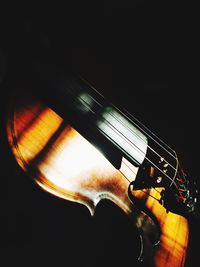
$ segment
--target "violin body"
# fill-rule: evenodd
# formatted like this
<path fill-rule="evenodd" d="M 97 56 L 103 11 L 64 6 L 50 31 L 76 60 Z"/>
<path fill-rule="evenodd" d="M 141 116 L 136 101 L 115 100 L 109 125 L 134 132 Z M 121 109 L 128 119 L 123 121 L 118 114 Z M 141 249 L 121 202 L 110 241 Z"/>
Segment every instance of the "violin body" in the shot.
<path fill-rule="evenodd" d="M 84 253 L 87 264 L 81 266 L 97 266 L 95 261 L 90 262 L 91 252 L 84 237 L 76 233 L 82 232 L 83 228 L 76 218 L 76 206 L 87 207 L 91 214 L 98 214 L 98 206 L 105 198 L 116 204 L 137 231 L 140 238 L 140 249 L 137 258 L 144 262 L 144 266 L 186 266 L 188 259 L 192 262 L 191 266 L 198 266 L 199 255 L 198 251 L 199 231 L 199 223 L 191 225 L 184 208 L 187 204 L 185 193 L 185 183 L 181 183 L 183 171 L 177 181 L 172 168 L 167 170 L 172 181 L 148 164 L 146 157 L 164 172 L 166 162 L 158 162 L 162 159 L 151 157 L 149 146 L 157 152 L 154 140 L 139 128 L 141 135 L 145 142 L 141 152 L 146 155 L 140 159 L 134 155 L 126 155 L 122 145 L 119 149 L 112 140 L 102 135 L 95 125 L 96 119 L 86 118 L 80 109 L 74 114 L 71 105 L 71 98 L 66 99 L 61 95 L 56 96 L 58 85 L 52 84 L 42 87 L 41 78 L 35 81 L 43 61 L 49 66 L 54 62 L 80 73 L 99 85 L 98 87 L 109 92 L 113 90 L 122 105 L 130 105 L 129 109 L 135 112 L 132 106 L 136 105 L 147 120 L 154 122 L 154 128 L 163 128 L 163 135 L 167 132 L 167 138 L 177 140 L 177 145 L 189 161 L 194 177 L 198 176 L 199 168 L 198 97 L 196 68 L 193 62 L 197 54 L 195 48 L 196 36 L 194 20 L 187 20 L 187 27 L 177 19 L 178 24 L 170 26 L 168 22 L 169 14 L 147 12 L 139 7 L 135 12 L 125 4 L 108 4 L 97 10 L 83 9 L 84 3 L 78 11 L 77 2 L 72 11 L 68 5 L 63 14 L 55 15 L 55 3 L 52 12 L 35 12 L 31 15 L 28 10 L 25 17 L 23 12 L 4 12 L 2 23 L 3 34 L 1 47 L 6 54 L 5 69 L 0 62 L 0 85 L 2 86 L 1 109 L 5 102 L 4 91 L 9 92 L 17 79 L 18 87 L 12 99 L 7 119 L 7 135 L 10 147 L 8 156 L 9 165 L 2 160 L 6 175 L 2 174 L 2 181 L 9 184 L 8 195 L 4 206 L 9 213 L 8 247 L 9 255 L 17 261 L 16 254 L 20 254 L 18 258 L 19 264 L 27 258 L 25 266 L 35 257 L 37 267 L 39 262 L 37 255 L 43 252 L 43 257 L 51 262 L 53 253 L 57 261 L 61 254 L 59 242 L 52 242 L 50 234 L 61 235 L 65 247 L 61 257 L 67 266 L 68 255 L 73 251 L 70 266 L 74 266 L 74 258 L 81 258 Z M 50 212 L 60 209 L 50 201 L 44 208 L 43 197 L 61 203 L 65 207 L 73 207 L 71 215 L 69 209 L 59 218 Z M 128 244 L 112 241 L 106 246 L 123 248 Z M 170 156 L 169 163 L 176 167 L 177 160 L 176 155 L 171 150 L 174 160 Z M 10 158 L 17 170 L 17 175 L 13 179 L 12 163 L 10 167 Z M 26 187 L 29 176 L 31 192 L 34 191 L 34 199 Z M 51 79 L 58 70 L 54 70 L 46 78 Z M 73 220 L 77 222 L 73 229 L 68 221 Z M 116 266 L 105 261 L 101 266 Z M 135 239 L 131 243 L 131 248 L 135 252 Z M 102 250 L 96 250 L 103 262 Z M 178 203 L 179 196 L 183 203 L 183 209 Z M 126 253 L 132 267 L 131 254 Z M 46 98 L 55 89 L 52 99 Z M 158 147 L 158 154 L 163 155 L 164 151 Z M 62 224 L 64 232 L 56 230 Z M 113 259 L 118 251 L 108 255 Z M 6 158 L 1 147 L 2 159 Z M 43 221 L 43 212 L 48 218 Z M 68 238 L 68 231 L 72 237 L 73 241 Z M 100 243 L 94 234 L 95 243 Z M 40 195 L 40 188 L 46 190 Z M 35 60 L 39 60 L 37 66 L 34 65 Z M 32 178 L 36 183 L 32 188 Z M 46 231 L 46 226 L 54 230 Z M 123 267 L 130 264 L 118 264 Z M 17 90 L 23 86 L 25 90 Z M 90 246 L 97 247 L 91 242 Z M 28 79 L 29 86 L 25 84 Z"/>
<path fill-rule="evenodd" d="M 138 260 L 150 266 L 160 267 L 169 266 L 184 266 L 187 251 L 189 234 L 189 227 L 187 218 L 182 214 L 167 210 L 162 201 L 159 202 L 163 186 L 141 188 L 139 187 L 135 189 L 129 186 L 132 182 L 137 181 L 137 174 L 141 168 L 140 164 L 129 162 L 125 156 L 120 154 L 121 164 L 122 165 L 118 166 L 119 159 L 118 154 L 118 149 L 107 141 L 105 138 L 96 143 L 94 139 L 99 137 L 95 130 L 92 135 L 88 134 L 91 128 L 86 128 L 79 127 L 83 121 L 79 123 L 75 115 L 69 114 L 70 110 L 66 107 L 66 113 L 64 114 L 58 109 L 39 98 L 37 94 L 34 95 L 27 93 L 14 98 L 14 103 L 12 103 L 7 122 L 7 131 L 9 143 L 12 151 L 20 167 L 41 187 L 48 192 L 66 200 L 80 203 L 86 206 L 93 216 L 97 205 L 102 199 L 108 199 L 115 203 L 132 221 L 133 225 L 137 227 L 140 238 L 140 252 L 138 256 Z M 98 150 L 102 147 L 108 147 L 104 154 Z M 131 168 L 131 174 L 126 170 Z M 110 148 L 113 153 L 109 154 Z"/>

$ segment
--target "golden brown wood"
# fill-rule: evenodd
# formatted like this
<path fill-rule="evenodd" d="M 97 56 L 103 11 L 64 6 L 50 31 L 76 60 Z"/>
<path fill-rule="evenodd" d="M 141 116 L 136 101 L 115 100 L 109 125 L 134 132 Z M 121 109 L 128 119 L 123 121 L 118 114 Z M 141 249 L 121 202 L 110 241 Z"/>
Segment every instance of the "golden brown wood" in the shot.
<path fill-rule="evenodd" d="M 94 214 L 95 207 L 100 200 L 104 198 L 110 199 L 122 209 L 130 216 L 138 216 L 137 210 L 134 212 L 133 205 L 128 196 L 128 189 L 129 183 L 122 174 L 111 165 L 109 161 L 104 158 L 101 153 L 69 125 L 64 122 L 61 117 L 48 107 L 36 100 L 30 99 L 23 101 L 19 101 L 15 107 L 8 120 L 7 129 L 9 141 L 12 150 L 18 163 L 23 169 L 29 175 L 45 190 L 57 196 L 65 199 L 69 201 L 75 201 L 87 206 L 92 214 Z M 151 254 L 153 265 L 157 267 L 175 267 L 184 266 L 185 259 L 188 243 L 188 239 L 189 229 L 187 220 L 183 217 L 170 212 L 166 213 L 165 209 L 154 199 L 148 196 L 142 191 L 132 192 L 148 209 L 156 217 L 161 229 L 160 243 L 153 247 Z M 155 197 L 158 197 L 158 192 L 152 188 L 149 193 Z"/>

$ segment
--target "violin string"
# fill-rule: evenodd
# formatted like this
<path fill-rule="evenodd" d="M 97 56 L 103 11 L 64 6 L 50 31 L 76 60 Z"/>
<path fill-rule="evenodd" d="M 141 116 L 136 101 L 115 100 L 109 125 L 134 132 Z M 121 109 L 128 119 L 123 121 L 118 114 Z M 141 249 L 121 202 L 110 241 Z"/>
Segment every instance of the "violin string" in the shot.
<path fill-rule="evenodd" d="M 147 190 L 141 190 L 142 192 L 150 197 L 151 197 L 156 200 L 159 201 L 159 199 L 153 196 L 148 192 L 145 191 Z M 153 188 L 152 188 L 152 189 L 156 190 Z M 157 192 L 158 192 L 158 191 L 157 190 Z"/>
<path fill-rule="evenodd" d="M 173 179 L 173 180 L 170 185 L 171 187 L 172 185 L 173 184 L 175 179 L 176 179 L 176 177 L 178 170 L 179 161 L 177 159 L 176 163 L 176 168 L 175 173 Z M 177 157 L 176 153 L 174 150 L 174 152 L 176 156 L 176 159 Z"/>
<path fill-rule="evenodd" d="M 130 129 L 131 128 L 123 124 L 123 122 L 117 118 L 117 117 L 113 115 L 114 118 L 119 122 L 132 133 L 133 133 L 133 131 Z M 148 148 L 155 154 L 159 157 L 163 157 L 161 155 L 154 150 L 151 146 L 147 145 Z M 142 141 L 144 142 L 144 141 L 141 137 L 141 136 L 134 132 L 134 134 Z M 172 165 L 166 160 L 164 161 L 169 164 L 174 170 L 177 168 Z M 173 158 L 177 160 L 177 157 L 174 156 L 170 154 Z M 110 113 L 111 115 L 113 114 L 111 113 Z"/>
<path fill-rule="evenodd" d="M 159 199 L 153 196 L 149 193 L 145 192 L 147 191 L 143 189 L 141 189 L 142 192 L 146 194 L 150 197 L 151 197 L 157 201 L 159 201 Z M 130 185 L 131 182 L 125 174 L 121 172 L 123 171 L 120 170 L 119 171 L 122 175 L 129 183 Z M 131 170 L 130 167 L 128 167 L 128 166 L 125 162 L 125 166 L 126 164 L 127 166 L 133 174 L 136 175 L 136 173 Z M 155 190 L 157 189 L 152 187 L 150 188 L 156 191 L 156 192 L 160 194 L 161 193 L 157 190 Z"/>
<path fill-rule="evenodd" d="M 127 163 L 123 161 L 123 164 L 126 165 L 126 166 L 136 177 L 137 173 L 138 172 L 134 172 Z M 118 170 L 124 175 L 120 169 Z M 130 182 L 131 182 L 128 178 L 126 179 Z"/>
<path fill-rule="evenodd" d="M 169 176 L 164 172 L 154 163 L 147 157 L 146 156 L 144 152 L 138 147 L 129 140 L 128 140 L 131 145 L 133 144 L 133 146 L 137 148 L 139 150 L 138 152 L 143 155 L 144 155 L 147 160 L 148 161 L 157 169 L 166 177 L 173 182 L 171 182 L 172 185 L 174 181 L 174 177 L 172 178 Z M 88 109 L 94 114 L 97 116 L 97 115 L 91 108 L 85 100 L 79 97 L 79 101 L 80 99 L 86 106 L 87 104 Z M 93 98 L 97 104 L 102 107 L 102 105 L 97 101 Z M 124 138 L 127 143 L 127 137 L 124 136 L 123 138 L 123 140 Z M 69 89 L 67 90 L 70 91 L 73 96 L 74 96 L 73 92 Z M 164 149 L 164 147 L 162 147 L 158 142 L 158 144 Z M 172 167 L 173 169 L 174 167 L 170 164 Z M 109 122 L 106 124 L 110 124 Z M 161 155 L 158 156 L 162 157 Z M 170 153 L 169 151 L 168 153 Z M 91 98 L 91 95 L 90 96 Z"/>
<path fill-rule="evenodd" d="M 151 187 L 151 189 L 155 190 L 156 192 L 160 194 L 161 192 L 155 188 Z"/>
<path fill-rule="evenodd" d="M 171 184 L 173 183 L 173 179 L 164 172 L 154 163 L 147 157 L 146 156 L 144 152 L 130 140 L 125 140 L 128 138 L 125 136 L 121 133 L 120 132 L 121 137 L 128 143 L 132 146 L 133 146 L 137 149 L 140 154 L 144 155 L 147 160 L 148 161 L 156 168 L 165 176 L 170 180 L 172 181 Z M 103 118 L 105 123 L 110 127 L 118 134 L 119 134 L 117 129 L 112 125 L 111 125 L 109 121 L 108 121 L 104 118 Z M 96 115 L 97 114 L 93 111 L 85 100 L 81 98 L 80 100 L 85 104 L 86 104 L 92 113 Z"/>
<path fill-rule="evenodd" d="M 170 185 L 171 186 L 173 184 L 176 177 L 179 163 L 175 150 L 174 153 L 176 155 L 172 157 L 175 159 L 176 159 L 176 167 L 175 167 L 172 165 L 166 160 L 165 159 L 165 163 L 166 163 L 175 171 L 174 176 L 172 179 L 172 181 Z M 125 127 L 130 130 L 131 134 L 132 133 L 134 132 L 129 128 L 131 127 L 126 127 L 120 119 L 119 121 L 117 117 L 113 115 L 113 117 Z M 155 154 L 160 157 L 162 157 L 162 156 L 158 154 L 155 150 L 148 145 L 146 146 Z M 128 138 L 128 141 L 136 147 L 144 154 L 144 152 L 130 140 Z M 136 134 L 139 139 L 144 142 L 144 141 L 137 133 L 133 133 Z M 152 163 L 149 158 L 148 159 L 145 155 L 145 157 L 148 161 Z M 113 125 L 110 125 L 114 128 L 118 131 Z M 125 139 L 126 138 L 127 139 L 127 137 L 123 135 Z M 158 166 L 157 168 L 160 170 Z M 113 114 L 111 113 L 110 113 L 111 115 Z M 109 121 L 108 124 L 110 124 Z M 120 133 L 121 135 L 123 134 L 121 133 Z M 104 120 L 105 122 L 105 119 Z M 166 177 L 166 174 L 165 175 Z"/>
<path fill-rule="evenodd" d="M 108 113 L 120 123 L 128 130 L 132 133 L 133 133 L 133 131 L 119 119 L 111 112 Z M 160 157 L 162 157 L 161 155 L 154 150 L 151 146 L 147 145 L 148 148 L 155 154 Z M 90 110 L 92 112 L 95 114 L 96 114 L 90 107 L 88 104 L 85 100 L 81 98 L 82 102 L 84 102 Z M 177 157 L 176 157 L 173 155 L 158 143 L 162 148 L 166 151 L 177 161 Z M 135 136 L 136 135 L 143 143 L 144 141 L 138 134 L 134 132 Z M 165 162 L 169 165 L 175 170 L 176 170 L 176 167 L 172 166 L 166 159 Z M 102 107 L 102 105 L 98 102 L 91 96 L 92 100 L 96 102 L 98 105 Z M 156 142 L 156 140 L 152 139 L 152 140 Z M 147 132 L 146 134 L 149 136 Z M 119 110 L 118 110 L 119 112 L 121 111 Z M 105 121 L 105 118 L 104 119 Z M 175 151 L 174 152 L 175 154 Z"/>
<path fill-rule="evenodd" d="M 130 183 L 131 183 L 131 182 L 125 174 L 120 170 L 119 171 L 126 180 Z M 132 170 L 129 171 L 131 171 L 135 174 Z"/>
<path fill-rule="evenodd" d="M 113 107 L 114 107 L 130 121 L 144 133 L 149 137 L 162 148 L 173 157 L 175 156 L 172 154 L 163 146 L 155 139 L 156 138 L 168 148 L 174 153 L 174 150 L 161 139 L 147 127 L 135 117 L 126 110 L 125 110 L 130 117 L 131 117 L 140 124 L 141 124 L 141 127 L 128 117 L 124 112 L 120 111 L 117 107 L 113 105 Z M 149 132 L 147 132 L 143 129 L 141 128 L 143 127 L 144 128 Z M 153 138 L 150 134 L 154 136 L 155 136 L 155 138 Z"/>
<path fill-rule="evenodd" d="M 172 178 L 169 176 L 154 163 L 146 156 L 145 155 L 145 154 L 142 150 L 129 140 L 125 142 L 131 143 L 132 144 L 129 144 L 137 148 L 138 152 L 143 155 L 144 155 L 147 161 L 149 161 L 149 163 L 150 163 L 165 176 L 170 180 L 171 180 L 173 184 L 173 179 L 175 178 Z M 120 132 L 121 137 L 124 139 L 126 139 L 126 137 L 122 134 Z M 112 126 L 114 125 L 110 126 L 111 128 L 115 128 Z M 109 125 L 109 122 L 108 123 Z"/>
<path fill-rule="evenodd" d="M 168 148 L 173 152 L 174 152 L 174 150 L 162 140 L 146 126 L 135 117 L 129 112 L 125 109 L 122 110 L 124 110 L 124 112 L 123 113 L 119 108 L 112 103 L 108 103 L 113 107 L 120 113 L 124 116 L 135 125 L 144 133 L 154 141 L 160 146 L 168 152 L 172 156 L 174 156 L 159 143 L 151 136 L 144 130 L 145 129 L 152 135 L 156 138 Z M 80 79 L 81 79 L 94 91 L 102 98 L 106 101 L 105 97 L 96 89 L 87 82 L 84 78 L 80 77 Z M 90 96 L 96 103 L 101 105 L 102 106 L 99 102 L 90 95 Z M 139 125 L 135 124 L 137 123 L 132 120 L 133 119 L 138 122 L 144 129 L 142 129 Z M 128 114 L 128 116 L 127 115 L 124 113 L 125 112 Z M 129 116 L 133 118 L 131 119 L 130 119 Z"/>
<path fill-rule="evenodd" d="M 169 176 L 164 172 L 154 163 L 147 157 L 143 151 L 129 140 L 128 141 L 128 142 L 139 150 L 138 152 L 143 155 L 144 155 L 147 160 L 148 161 L 156 168 L 166 177 L 170 180 L 171 180 L 171 185 L 172 185 L 174 181 L 174 177 L 172 178 Z M 84 102 L 84 104 L 86 104 L 92 113 L 96 115 L 97 114 L 93 111 L 85 100 L 81 98 L 82 102 Z M 109 122 L 105 120 L 105 117 L 104 120 L 105 121 L 108 123 L 106 124 L 110 126 L 108 127 L 114 128 L 114 126 L 109 123 Z M 125 137 L 125 136 L 121 134 L 123 139 L 127 142 L 127 137 Z M 173 165 L 172 168 L 174 168 Z M 118 129 L 117 132 L 118 134 Z M 161 155 L 160 156 L 161 158 Z"/>
<path fill-rule="evenodd" d="M 134 144 L 131 140 L 127 139 L 127 137 L 121 133 L 119 134 L 117 129 L 112 125 L 111 125 L 109 121 L 108 121 L 104 118 L 103 117 L 104 122 L 118 134 L 121 135 L 122 138 L 128 143 L 132 146 L 133 146 L 139 150 L 138 152 L 143 155 L 144 155 L 147 160 L 163 174 L 169 179 L 172 181 L 171 184 L 172 185 L 174 181 L 174 177 L 172 178 L 169 176 L 164 172 L 154 163 L 146 156 L 145 155 L 145 154 L 138 146 Z M 96 114 L 90 107 L 84 99 L 81 99 L 83 103 L 84 102 L 87 105 L 91 112 L 96 115 Z M 171 166 L 171 168 L 175 170 L 176 173 L 176 168 L 169 163 L 169 162 L 165 160 L 165 162 Z M 163 157 L 160 155 L 159 155 L 156 151 L 156 153 L 159 157 Z M 154 151 L 153 148 L 152 151 Z M 144 141 L 143 138 L 142 140 Z M 150 148 L 149 145 L 148 147 Z"/>
<path fill-rule="evenodd" d="M 16 149 L 21 161 L 22 162 L 24 167 L 26 166 L 26 163 L 22 155 L 21 154 L 21 153 L 16 140 L 17 140 L 14 127 L 14 119 L 12 118 L 10 121 L 10 127 L 13 140 L 13 144 L 15 148 Z M 119 171 L 122 175 L 129 183 L 130 184 L 131 182 L 126 175 L 119 170 Z M 126 163 L 125 161 L 124 163 L 129 170 L 136 176 L 137 173 L 132 170 Z M 154 197 L 150 195 L 148 195 L 151 197 Z M 12 115 L 13 116 L 13 112 Z"/>

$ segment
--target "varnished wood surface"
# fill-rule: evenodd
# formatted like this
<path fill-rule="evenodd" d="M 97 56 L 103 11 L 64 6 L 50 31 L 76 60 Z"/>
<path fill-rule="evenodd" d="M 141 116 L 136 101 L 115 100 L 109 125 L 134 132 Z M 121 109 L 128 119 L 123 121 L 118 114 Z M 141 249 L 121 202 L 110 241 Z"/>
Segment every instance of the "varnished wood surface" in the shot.
<path fill-rule="evenodd" d="M 129 216 L 138 216 L 137 211 L 134 215 L 134 209 L 131 202 L 128 197 L 128 181 L 87 141 L 77 132 L 63 121 L 55 112 L 41 102 L 36 100 L 23 98 L 25 99 L 17 102 L 15 98 L 13 109 L 8 118 L 7 128 L 9 141 L 12 150 L 18 163 L 26 173 L 34 179 L 42 188 L 51 193 L 68 201 L 74 201 L 86 205 L 93 215 L 96 206 L 101 199 L 109 199 L 122 209 Z M 188 246 L 189 228 L 187 220 L 183 217 L 172 213 L 166 213 L 165 209 L 156 201 L 139 190 L 134 195 L 143 202 L 149 211 L 154 214 L 161 229 L 161 236 L 159 242 L 149 254 L 152 259 L 153 266 L 157 267 L 170 266 L 184 266 Z M 148 193 L 157 198 L 160 195 L 155 190 L 151 190 Z"/>
<path fill-rule="evenodd" d="M 183 13 L 178 9 L 171 14 L 167 10 L 131 8 L 131 1 L 127 3 L 108 3 L 103 8 L 99 6 L 92 11 L 83 3 L 78 11 L 76 1 L 74 10 L 63 8 L 63 15 L 59 12 L 55 14 L 55 2 L 52 8 L 52 12 L 43 12 L 40 7 L 35 10 L 30 7 L 25 12 L 21 7 L 3 10 L 1 18 L 3 33 L 1 43 L 7 57 L 6 62 L 7 72 L 12 72 L 8 79 L 11 83 L 18 77 L 22 85 L 26 79 L 29 71 L 28 65 L 32 59 L 38 59 L 47 62 L 54 60 L 71 68 L 71 64 L 89 80 L 125 106 L 143 122 L 179 150 L 188 172 L 199 180 L 199 92 L 198 70 L 195 63 L 198 62 L 198 29 L 197 16 L 189 14 L 189 10 Z M 19 171 L 5 142 L 3 113 L 6 104 L 2 95 L 0 101 L 1 116 L 0 141 L 1 146 L 0 153 L 2 197 L 2 221 L 7 223 L 2 228 L 2 237 L 6 232 L 6 239 L 2 241 L 2 246 L 7 249 L 2 266 L 44 266 L 51 265 L 60 266 L 64 264 L 72 266 L 80 266 L 80 258 L 83 267 L 106 266 L 138 266 L 134 259 L 137 240 L 127 217 L 109 202 L 102 202 L 97 208 L 96 214 L 91 222 L 90 213 L 81 205 L 60 199 L 35 187 L 23 172 Z M 199 242 L 200 238 L 199 223 L 190 221 L 189 245 L 185 265 L 189 267 L 199 267 Z M 2 92 L 7 92 L 11 89 L 1 86 Z"/>

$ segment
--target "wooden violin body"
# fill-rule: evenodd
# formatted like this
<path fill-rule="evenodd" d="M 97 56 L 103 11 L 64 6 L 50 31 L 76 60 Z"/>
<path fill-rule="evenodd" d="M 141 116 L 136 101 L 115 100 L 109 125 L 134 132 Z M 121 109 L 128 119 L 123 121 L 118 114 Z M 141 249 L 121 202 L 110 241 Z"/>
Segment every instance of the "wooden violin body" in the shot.
<path fill-rule="evenodd" d="M 161 188 L 150 188 L 146 190 L 136 190 L 131 192 L 132 197 L 136 200 L 135 204 L 130 197 L 130 178 L 126 179 L 121 171 L 113 166 L 109 160 L 105 157 L 87 140 L 65 120 L 44 102 L 27 93 L 27 96 L 21 96 L 15 99 L 9 114 L 7 126 L 8 137 L 11 148 L 18 163 L 25 172 L 30 176 L 45 190 L 57 196 L 65 199 L 69 201 L 74 201 L 83 204 L 94 214 L 96 206 L 101 199 L 110 199 L 126 213 L 138 229 L 141 239 L 141 244 L 140 253 L 138 259 L 145 262 L 149 265 L 158 267 L 171 266 L 184 266 L 188 242 L 189 230 L 188 221 L 184 216 L 167 211 L 157 200 L 161 192 Z M 139 167 L 134 167 L 136 171 Z"/>

